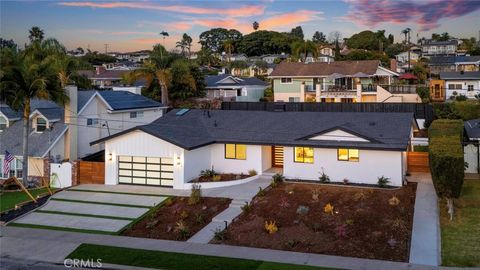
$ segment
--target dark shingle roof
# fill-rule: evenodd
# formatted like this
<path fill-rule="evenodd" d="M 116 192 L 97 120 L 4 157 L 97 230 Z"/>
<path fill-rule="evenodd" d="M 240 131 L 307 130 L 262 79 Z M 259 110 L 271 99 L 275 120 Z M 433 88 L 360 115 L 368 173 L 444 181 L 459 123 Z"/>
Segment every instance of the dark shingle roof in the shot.
<path fill-rule="evenodd" d="M 473 71 L 469 72 L 467 71 L 465 72 L 440 72 L 440 79 L 447 80 L 456 80 L 454 79 L 461 80 L 480 80 L 480 71 Z"/>
<path fill-rule="evenodd" d="M 191 110 L 182 116 L 176 116 L 177 109 L 172 111 L 148 125 L 140 126 L 91 143 L 94 144 L 136 130 L 141 130 L 152 135 L 189 150 L 213 143 L 238 143 L 268 145 L 301 146 L 309 146 L 326 148 L 349 147 L 364 149 L 395 150 L 405 151 L 408 145 L 413 117 L 413 113 L 364 113 L 342 112 L 279 112 L 257 111 L 237 111 L 219 110 L 210 112 L 211 118 L 202 110 Z M 322 140 L 310 140 L 306 137 L 336 129 L 344 130 L 365 138 L 369 138 L 370 142 L 365 142 Z"/>
<path fill-rule="evenodd" d="M 277 76 L 329 76 L 335 73 L 346 75 L 352 75 L 361 72 L 370 75 L 375 74 L 380 63 L 380 60 L 365 60 L 361 61 L 350 61 L 322 62 L 316 62 L 307 64 L 299 62 L 282 62 L 278 64 L 271 74 L 270 77 Z"/>
<path fill-rule="evenodd" d="M 101 97 L 111 106 L 113 110 L 119 110 L 134 109 L 143 108 L 160 107 L 164 106 L 158 102 L 141 95 L 136 94 L 126 91 L 98 91 Z"/>
<path fill-rule="evenodd" d="M 463 56 L 434 56 L 430 57 L 429 61 L 429 65 L 451 65 L 455 63 L 462 62 L 476 62 L 480 61 L 480 56 L 467 56 L 461 55 Z"/>
<path fill-rule="evenodd" d="M 55 107 L 53 108 L 38 108 L 37 111 L 38 111 L 46 118 L 50 121 L 57 120 L 61 120 L 63 119 L 64 109 L 59 107 Z"/>
<path fill-rule="evenodd" d="M 480 140 L 480 118 L 476 119 L 475 119 L 467 121 L 464 123 L 464 127 L 467 135 L 469 139 L 475 139 Z"/>
<path fill-rule="evenodd" d="M 86 104 L 91 97 L 95 94 L 96 90 L 78 90 L 77 99 L 77 108 L 79 112 Z"/>
<path fill-rule="evenodd" d="M 232 75 L 226 74 L 220 74 L 222 75 L 218 75 L 206 76 L 205 79 L 206 85 L 207 88 L 222 87 L 231 87 L 240 86 L 257 85 L 265 86 L 268 84 L 267 83 L 257 78 L 253 77 L 242 78 L 236 77 Z M 227 78 L 231 77 L 235 83 L 229 82 L 231 83 L 218 83 L 221 81 Z"/>
<path fill-rule="evenodd" d="M 6 116 L 9 120 L 10 121 L 17 120 L 21 118 L 22 114 L 20 111 L 15 111 L 11 109 L 8 105 L 0 103 L 0 112 Z"/>

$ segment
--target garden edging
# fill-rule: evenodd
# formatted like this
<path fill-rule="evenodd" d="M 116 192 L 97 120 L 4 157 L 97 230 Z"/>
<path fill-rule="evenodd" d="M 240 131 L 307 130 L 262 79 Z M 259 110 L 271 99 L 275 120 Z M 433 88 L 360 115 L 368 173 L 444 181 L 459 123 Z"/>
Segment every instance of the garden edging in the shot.
<path fill-rule="evenodd" d="M 258 179 L 261 175 L 255 175 L 250 177 L 238 180 L 226 181 L 210 182 L 190 183 L 184 183 L 181 189 L 191 189 L 193 184 L 195 184 L 200 185 L 202 189 L 207 189 L 225 187 L 237 185 L 247 183 L 254 180 Z"/>

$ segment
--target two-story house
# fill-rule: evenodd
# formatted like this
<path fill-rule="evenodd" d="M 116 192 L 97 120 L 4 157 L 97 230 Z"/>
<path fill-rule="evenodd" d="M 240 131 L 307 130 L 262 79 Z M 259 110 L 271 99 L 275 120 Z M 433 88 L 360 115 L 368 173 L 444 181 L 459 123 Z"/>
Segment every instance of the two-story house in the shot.
<path fill-rule="evenodd" d="M 30 116 L 31 130 L 29 134 L 29 176 L 44 176 L 44 160 L 59 162 L 65 160 L 75 160 L 102 150 L 104 145 L 89 146 L 91 141 L 120 132 L 133 127 L 150 123 L 163 115 L 165 107 L 160 103 L 143 96 L 126 91 L 113 91 L 79 90 L 74 86 L 67 86 L 70 102 L 63 107 L 51 101 L 34 99 L 31 103 L 31 112 Z M 12 163 L 10 175 L 0 174 L 0 178 L 7 178 L 11 176 L 22 177 L 22 153 L 23 123 L 21 111 L 15 111 L 5 104 L 0 104 L 0 161 L 3 161 L 5 150 L 14 155 L 16 160 Z"/>
<path fill-rule="evenodd" d="M 399 74 L 381 66 L 379 60 L 365 60 L 363 61 L 347 61 L 304 63 L 296 62 L 284 62 L 278 65 L 269 77 L 273 80 L 274 100 L 288 102 L 391 102 L 421 102 L 414 86 L 404 85 L 391 85 Z"/>
<path fill-rule="evenodd" d="M 457 72 L 441 72 L 439 78 L 445 82 L 445 95 L 447 99 L 462 95 L 467 97 L 473 99 L 480 96 L 480 71 L 461 71 Z"/>
<path fill-rule="evenodd" d="M 430 57 L 428 64 L 431 74 L 439 74 L 442 72 L 467 71 L 480 71 L 480 56 L 459 55 L 455 56 L 438 56 Z"/>
<path fill-rule="evenodd" d="M 427 57 L 439 55 L 455 55 L 457 52 L 458 45 L 459 45 L 457 40 L 441 41 L 434 41 L 430 40 L 422 44 L 422 55 L 423 57 Z"/>

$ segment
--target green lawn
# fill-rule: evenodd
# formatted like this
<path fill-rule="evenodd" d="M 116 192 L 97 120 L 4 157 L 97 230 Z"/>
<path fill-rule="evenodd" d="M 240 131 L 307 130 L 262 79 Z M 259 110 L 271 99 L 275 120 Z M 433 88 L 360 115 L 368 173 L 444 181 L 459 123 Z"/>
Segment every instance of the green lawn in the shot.
<path fill-rule="evenodd" d="M 454 220 L 450 221 L 448 215 L 445 202 L 443 200 L 440 203 L 442 252 L 442 264 L 445 266 L 470 267 L 480 267 L 480 180 L 465 180 L 461 197 L 455 201 L 455 213 Z"/>
<path fill-rule="evenodd" d="M 220 270 L 222 269 L 229 270 L 233 269 L 238 270 L 288 270 L 311 270 L 330 269 L 328 268 L 321 268 L 301 265 L 283 264 L 269 262 L 250 260 L 220 257 L 157 251 L 116 247 L 88 244 L 83 244 L 66 257 L 72 259 L 102 259 L 102 263 L 106 263 L 131 266 L 153 268 L 173 270 L 182 269 L 209 270 Z"/>
<path fill-rule="evenodd" d="M 27 194 L 25 192 L 21 191 L 16 191 L 14 192 L 5 192 L 2 194 L 0 194 L 0 212 L 3 212 L 10 209 L 14 208 L 16 204 L 23 202 L 29 201 L 31 200 Z M 28 191 L 32 194 L 32 196 L 36 198 L 37 195 L 49 193 L 48 192 L 46 188 L 42 188 L 38 189 L 32 189 Z"/>

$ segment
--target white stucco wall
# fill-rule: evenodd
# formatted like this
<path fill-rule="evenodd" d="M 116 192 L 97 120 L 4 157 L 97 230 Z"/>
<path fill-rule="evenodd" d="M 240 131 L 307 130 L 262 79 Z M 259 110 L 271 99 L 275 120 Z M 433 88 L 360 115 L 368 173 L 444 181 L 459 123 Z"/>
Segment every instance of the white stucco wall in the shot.
<path fill-rule="evenodd" d="M 118 184 L 118 174 L 117 170 L 118 164 L 118 156 L 124 155 L 127 156 L 164 157 L 172 157 L 174 160 L 174 189 L 176 185 L 183 185 L 184 173 L 184 149 L 167 142 L 141 131 L 136 131 L 111 139 L 105 143 L 105 184 L 110 185 Z M 112 155 L 112 159 L 110 162 L 109 157 L 110 152 Z"/>
<path fill-rule="evenodd" d="M 401 186 L 403 178 L 403 170 L 402 163 L 404 159 L 402 156 L 402 152 L 384 151 L 360 150 L 359 162 L 337 161 L 337 149 L 322 149 L 318 148 L 314 149 L 314 163 L 294 163 L 293 147 L 284 147 L 284 176 L 288 178 L 308 180 L 318 180 L 323 168 L 325 172 L 330 178 L 331 181 L 342 181 L 346 178 L 352 183 L 358 183 L 377 184 L 378 178 L 382 176 L 389 177 L 392 185 Z"/>
<path fill-rule="evenodd" d="M 246 160 L 232 159 L 225 159 L 224 150 L 224 144 L 214 144 L 209 147 L 211 147 L 211 163 L 214 167 L 215 171 L 219 172 L 232 173 L 242 173 L 247 174 L 249 170 L 253 169 L 260 173 L 262 170 L 262 146 L 256 145 L 246 145 Z"/>
<path fill-rule="evenodd" d="M 480 94 L 480 80 L 446 80 L 445 84 L 446 94 L 446 99 L 448 99 L 452 96 L 453 92 L 456 92 L 458 96 L 459 95 L 463 95 L 468 97 L 469 98 L 475 98 L 475 95 Z M 449 85 L 451 85 L 451 84 L 455 85 L 459 84 L 463 88 L 459 89 L 450 89 Z M 468 91 L 468 85 L 473 85 L 473 91 Z"/>
<path fill-rule="evenodd" d="M 465 146 L 464 147 L 464 159 L 467 164 L 468 162 L 468 166 L 465 171 L 467 173 L 478 173 L 478 148 L 473 144 L 469 144 Z"/>
<path fill-rule="evenodd" d="M 193 179 L 198 177 L 201 171 L 207 169 L 211 169 L 211 146 L 206 146 L 201 148 L 188 151 L 189 150 L 184 150 L 184 165 L 185 163 L 184 175 L 185 183 Z"/>
<path fill-rule="evenodd" d="M 272 167 L 272 146 L 262 146 L 262 167 L 261 171 L 257 171 L 259 174 L 264 171 L 267 170 Z"/>

